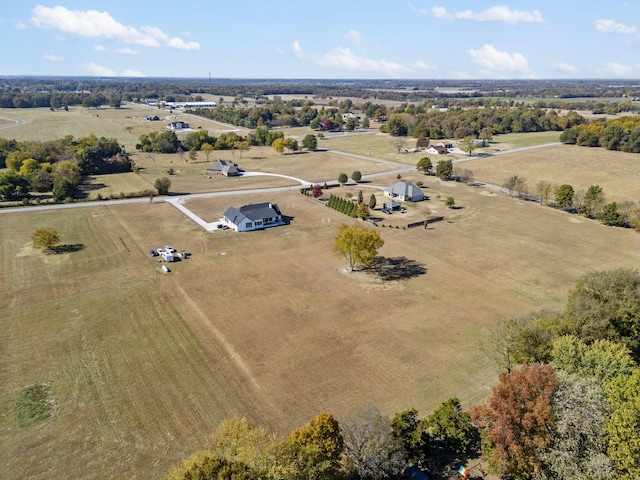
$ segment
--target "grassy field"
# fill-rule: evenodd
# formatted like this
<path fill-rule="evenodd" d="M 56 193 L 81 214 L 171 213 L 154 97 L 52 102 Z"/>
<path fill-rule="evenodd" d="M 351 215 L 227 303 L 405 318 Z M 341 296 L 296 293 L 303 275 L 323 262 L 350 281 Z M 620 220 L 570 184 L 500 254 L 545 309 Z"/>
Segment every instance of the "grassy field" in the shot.
<path fill-rule="evenodd" d="M 637 234 L 472 187 L 415 175 L 409 179 L 426 181 L 425 191 L 431 199 L 407 213 L 418 218 L 428 210 L 448 218 L 426 230 L 379 227 L 385 243 L 379 254 L 389 260 L 379 276 L 361 272 L 344 274 L 344 260 L 333 255 L 330 247 L 338 223 L 351 220 L 296 193 L 257 194 L 186 201 L 188 207 L 215 219 L 230 205 L 264 201 L 278 202 L 289 222 L 286 226 L 245 234 L 228 231 L 205 232 L 171 205 L 162 202 L 0 215 L 0 308 L 3 312 L 0 415 L 0 465 L 15 478 L 157 478 L 187 453 L 200 447 L 221 419 L 242 413 L 284 433 L 323 410 L 341 417 L 371 401 L 388 414 L 414 406 L 424 415 L 452 394 L 458 396 L 467 407 L 482 401 L 495 381 L 496 370 L 477 348 L 480 331 L 493 320 L 545 308 L 562 309 L 567 292 L 582 273 L 595 269 L 640 265 Z M 57 228 L 71 252 L 49 256 L 32 249 L 29 235 L 43 224 Z M 146 251 L 169 243 L 192 253 L 191 259 L 172 265 L 172 274 L 164 274 Z M 36 389 L 50 413 L 24 423 L 25 393 Z M 453 195 L 461 209 L 445 209 L 442 199 Z M 378 179 L 381 185 L 392 183 L 396 177 Z M 390 219 L 402 225 L 400 213 Z M 347 186 L 330 190 L 344 194 Z"/>
<path fill-rule="evenodd" d="M 177 111 L 173 114 L 164 110 L 159 110 L 132 103 L 126 103 L 120 108 L 116 109 L 105 107 L 94 109 L 86 109 L 79 106 L 70 107 L 68 111 L 61 110 L 53 111 L 43 108 L 13 109 L 0 109 L 0 118 L 22 120 L 22 124 L 0 130 L 0 137 L 19 140 L 42 141 L 54 140 L 69 135 L 79 138 L 92 134 L 109 138 L 114 138 L 130 152 L 135 152 L 135 145 L 142 134 L 154 131 L 162 131 L 170 121 L 185 121 L 195 128 L 199 126 L 210 129 L 214 132 L 227 131 L 232 128 L 202 118 L 184 114 Z M 144 117 L 149 115 L 158 115 L 162 120 L 153 122 L 145 121 Z M 5 120 L 1 125 L 9 124 Z"/>
<path fill-rule="evenodd" d="M 566 183 L 572 185 L 575 190 L 585 190 L 592 185 L 601 185 L 609 201 L 640 201 L 640 158 L 638 154 L 610 151 L 600 148 L 590 148 L 568 145 L 558 145 L 504 154 L 467 162 L 461 165 L 473 171 L 475 179 L 494 184 L 502 185 L 506 179 L 516 173 L 527 179 L 530 190 L 534 193 L 536 184 L 540 181 L 546 181 L 558 186 Z"/>

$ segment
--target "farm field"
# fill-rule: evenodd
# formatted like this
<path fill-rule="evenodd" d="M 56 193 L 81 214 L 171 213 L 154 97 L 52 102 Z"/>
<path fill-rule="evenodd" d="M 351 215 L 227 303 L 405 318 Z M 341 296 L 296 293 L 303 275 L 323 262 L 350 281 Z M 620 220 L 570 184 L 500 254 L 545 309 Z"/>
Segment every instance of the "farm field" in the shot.
<path fill-rule="evenodd" d="M 8 109 L 0 109 L 0 118 L 22 120 L 24 124 L 1 129 L 0 137 L 17 140 L 44 141 L 59 139 L 69 134 L 79 138 L 93 134 L 99 137 L 115 138 L 130 152 L 135 152 L 135 145 L 142 134 L 165 129 L 168 122 L 175 121 L 185 121 L 194 127 L 201 126 L 216 132 L 227 131 L 231 128 L 203 118 L 185 114 L 177 111 L 173 114 L 165 110 L 160 110 L 133 103 L 123 103 L 122 107 L 117 109 L 104 106 L 97 109 L 86 109 L 79 106 L 69 107 L 69 111 L 60 110 L 54 111 L 44 108 Z M 144 117 L 149 115 L 158 115 L 162 120 L 153 122 L 145 121 Z M 0 127 L 8 123 L 0 120 Z M 179 138 L 184 133 L 178 133 Z"/>
<path fill-rule="evenodd" d="M 337 224 L 353 221 L 294 192 L 250 194 L 185 201 L 196 213 L 222 212 L 230 205 L 267 201 L 278 202 L 289 225 L 246 234 L 227 231 L 205 232 L 171 205 L 162 202 L 0 215 L 0 309 L 3 313 L 0 412 L 0 466 L 18 478 L 158 478 L 185 455 L 202 446 L 221 419 L 244 414 L 285 434 L 322 411 L 333 412 L 339 419 L 371 402 L 388 415 L 413 406 L 424 416 L 450 396 L 458 396 L 466 407 L 482 402 L 496 379 L 496 370 L 477 348 L 482 329 L 493 320 L 547 308 L 560 310 L 577 277 L 593 269 L 640 266 L 639 236 L 630 230 L 605 227 L 596 222 L 473 187 L 417 175 L 431 200 L 413 207 L 443 214 L 447 220 L 431 225 L 428 230 L 379 227 L 385 243 L 379 254 L 389 261 L 379 277 L 364 272 L 344 273 L 345 262 L 330 251 Z M 20 414 L 20 392 L 34 384 L 49 386 L 53 409 L 50 417 L 32 425 Z M 30 234 L 43 224 L 57 228 L 72 252 L 48 256 L 31 248 Z M 169 244 L 193 254 L 188 260 L 171 265 L 172 273 L 164 275 L 147 250 Z M 453 195 L 460 210 L 444 209 L 444 197 Z M 395 176 L 375 180 L 383 186 L 394 182 Z M 328 192 L 355 191 L 356 187 L 339 187 Z M 401 226 L 400 214 L 391 216 Z"/>
<path fill-rule="evenodd" d="M 473 171 L 475 179 L 488 183 L 502 185 L 505 180 L 516 173 L 526 178 L 530 191 L 534 194 L 536 185 L 540 181 L 547 181 L 554 185 L 571 184 L 575 190 L 587 190 L 590 185 L 598 185 L 602 187 L 608 201 L 638 201 L 640 197 L 640 159 L 638 154 L 612 151 L 601 148 L 589 148 L 571 145 L 557 145 L 547 147 L 502 154 L 465 162 L 460 165 Z"/>

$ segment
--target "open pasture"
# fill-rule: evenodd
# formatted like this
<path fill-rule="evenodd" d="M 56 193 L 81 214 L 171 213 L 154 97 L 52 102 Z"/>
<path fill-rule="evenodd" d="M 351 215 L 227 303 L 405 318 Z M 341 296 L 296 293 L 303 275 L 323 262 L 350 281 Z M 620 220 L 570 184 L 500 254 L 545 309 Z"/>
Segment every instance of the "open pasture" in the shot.
<path fill-rule="evenodd" d="M 228 206 L 269 200 L 279 204 L 289 225 L 245 234 L 228 231 L 205 232 L 171 205 L 162 202 L 0 215 L 0 308 L 3 320 L 1 335 L 0 464 L 16 478 L 158 478 L 186 454 L 200 447 L 223 418 L 242 413 L 284 433 L 324 410 L 342 418 L 370 401 L 389 414 L 414 406 L 424 415 L 453 394 L 467 407 L 482 401 L 495 381 L 496 370 L 476 347 L 481 329 L 494 320 L 545 308 L 562 309 L 568 291 L 579 276 L 593 269 L 640 266 L 637 233 L 605 227 L 596 222 L 493 193 L 485 189 L 424 178 L 431 200 L 415 208 L 440 209 L 448 219 L 426 229 L 379 228 L 386 243 L 379 253 L 385 260 L 378 276 L 362 272 L 344 273 L 345 262 L 330 251 L 337 223 L 354 221 L 295 192 L 249 194 L 198 200 L 197 210 L 222 213 Z M 14 400 L 19 392 L 35 383 L 51 386 L 52 416 L 28 427 L 18 422 Z M 34 251 L 29 243 L 32 231 L 43 225 L 56 227 L 73 251 L 53 256 Z M 147 250 L 168 244 L 192 252 L 190 259 L 171 265 L 172 273 L 164 275 Z M 441 209 L 441 198 L 454 195 L 460 210 Z"/>
<path fill-rule="evenodd" d="M 545 181 L 557 186 L 564 184 L 571 184 L 575 191 L 586 190 L 592 185 L 598 185 L 602 187 L 608 201 L 640 201 L 640 154 L 611 151 L 601 148 L 590 148 L 571 145 L 556 145 L 486 157 L 461 164 L 462 167 L 473 170 L 475 180 L 500 185 L 508 178 L 516 173 L 526 178 L 530 192 L 535 193 L 536 184 L 540 181 Z"/>

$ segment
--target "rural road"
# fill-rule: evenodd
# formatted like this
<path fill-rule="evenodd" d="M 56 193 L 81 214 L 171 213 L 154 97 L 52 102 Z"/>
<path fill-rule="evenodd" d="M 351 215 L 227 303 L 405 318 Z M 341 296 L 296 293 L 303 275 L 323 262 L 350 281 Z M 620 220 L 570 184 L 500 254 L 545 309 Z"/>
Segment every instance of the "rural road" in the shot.
<path fill-rule="evenodd" d="M 25 123 L 24 120 L 7 118 L 2 117 L 0 120 L 5 120 L 10 122 L 14 122 L 12 124 L 0 126 L 0 129 L 12 128 L 21 125 Z"/>
<path fill-rule="evenodd" d="M 149 202 L 148 196 L 139 198 L 123 199 L 105 201 L 85 202 L 5 208 L 0 208 L 0 214 L 19 213 L 24 212 L 54 210 L 99 206 L 145 203 Z M 259 193 L 279 192 L 290 190 L 294 185 L 283 187 L 275 187 L 269 188 L 199 193 L 195 194 L 160 196 L 154 197 L 154 201 L 167 201 L 177 206 L 182 199 L 203 198 Z M 363 175 L 362 179 L 368 179 L 397 174 L 409 171 L 415 171 L 415 167 L 400 163 L 368 156 L 339 151 L 330 150 L 334 153 L 350 157 L 362 159 L 388 165 L 396 169 L 368 175 Z M 559 143 L 546 144 L 503 151 L 488 155 L 475 155 L 453 161 L 454 164 L 473 160 L 486 159 L 503 154 L 551 146 Z M 276 176 L 290 179 L 303 187 L 310 187 L 313 182 L 286 175 L 257 172 L 245 172 L 242 176 Z M 475 185 L 506 193 L 509 191 L 501 186 L 476 181 Z M 326 181 L 327 185 L 338 185 L 338 180 Z M 300 187 L 296 184 L 295 189 Z"/>

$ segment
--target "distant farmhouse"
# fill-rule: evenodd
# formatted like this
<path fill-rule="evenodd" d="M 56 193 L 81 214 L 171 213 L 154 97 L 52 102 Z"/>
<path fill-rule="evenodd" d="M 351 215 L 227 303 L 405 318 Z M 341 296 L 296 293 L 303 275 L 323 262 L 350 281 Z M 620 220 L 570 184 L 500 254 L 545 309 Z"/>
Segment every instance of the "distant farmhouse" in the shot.
<path fill-rule="evenodd" d="M 425 200 L 425 196 L 420 188 L 410 182 L 398 182 L 385 190 L 384 195 L 392 199 L 408 202 L 416 202 Z"/>
<path fill-rule="evenodd" d="M 206 174 L 211 175 L 223 175 L 228 177 L 231 176 L 238 176 L 239 172 L 237 166 L 234 162 L 219 159 L 208 167 L 206 169 Z"/>
<path fill-rule="evenodd" d="M 246 205 L 239 208 L 229 207 L 225 212 L 221 221 L 231 229 L 240 232 L 258 230 L 275 226 L 283 225 L 282 215 L 277 205 L 269 202 L 264 203 Z"/>
<path fill-rule="evenodd" d="M 168 124 L 167 127 L 168 128 L 172 130 L 186 129 L 190 128 L 189 124 L 185 122 L 180 121 L 176 121 Z"/>

